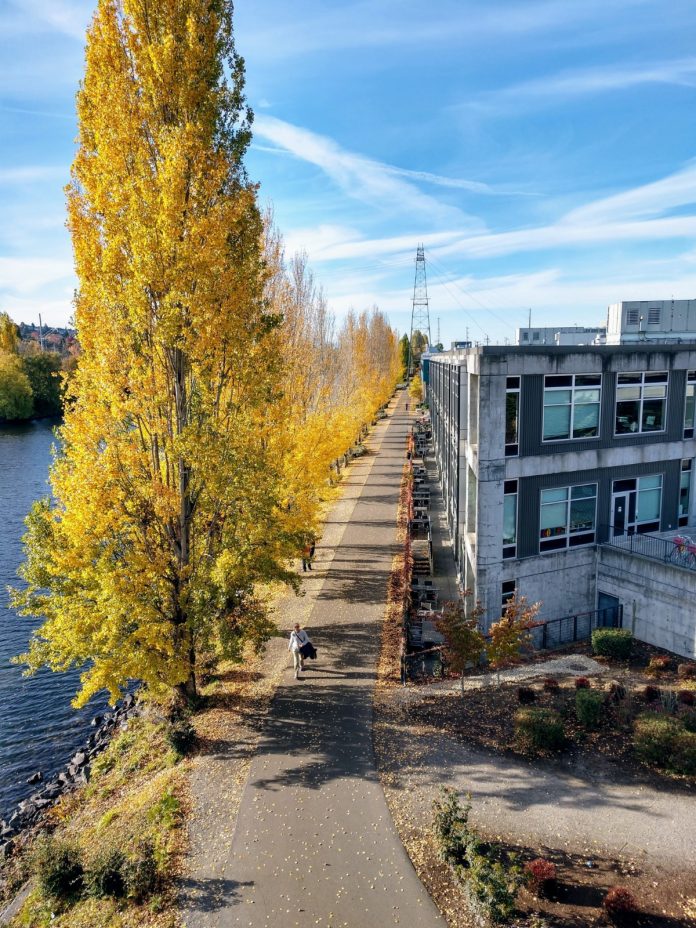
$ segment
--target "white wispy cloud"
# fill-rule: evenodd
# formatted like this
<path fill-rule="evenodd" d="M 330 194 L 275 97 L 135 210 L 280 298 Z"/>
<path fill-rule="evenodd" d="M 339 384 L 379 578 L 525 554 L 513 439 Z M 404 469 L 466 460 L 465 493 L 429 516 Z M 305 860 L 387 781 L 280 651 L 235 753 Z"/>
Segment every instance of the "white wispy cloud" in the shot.
<path fill-rule="evenodd" d="M 508 112 L 517 113 L 520 106 L 560 102 L 570 98 L 626 90 L 649 84 L 665 84 L 692 87 L 696 86 L 696 57 L 648 63 L 613 64 L 608 66 L 597 66 L 585 69 L 559 72 L 536 79 L 519 83 L 481 94 L 478 98 L 463 104 L 463 108 L 483 111 L 490 110 L 497 114 Z"/>
<path fill-rule="evenodd" d="M 422 192 L 416 186 L 400 176 L 397 169 L 341 148 L 334 140 L 270 116 L 262 115 L 255 120 L 255 134 L 281 148 L 295 157 L 318 167 L 347 195 L 360 200 L 376 209 L 387 209 L 410 213 L 417 212 L 422 216 L 441 219 L 446 218 L 455 219 L 469 227 L 480 226 L 479 222 L 468 216 L 464 212 Z"/>
<path fill-rule="evenodd" d="M 595 24 L 599 16 L 607 17 L 607 4 L 601 0 L 545 0 L 489 4 L 460 1 L 443 2 L 430 7 L 426 17 L 418 0 L 384 0 L 378 6 L 371 0 L 330 6 L 324 4 L 284 7 L 274 16 L 267 16 L 262 27 L 246 19 L 247 13 L 241 5 L 237 12 L 240 44 L 250 59 L 295 57 L 315 52 L 322 53 L 339 49 L 408 46 L 435 46 L 480 47 L 481 42 L 566 32 L 575 40 L 577 28 L 584 23 Z M 649 6 L 653 0 L 612 0 L 611 13 L 619 17 L 625 10 Z"/>

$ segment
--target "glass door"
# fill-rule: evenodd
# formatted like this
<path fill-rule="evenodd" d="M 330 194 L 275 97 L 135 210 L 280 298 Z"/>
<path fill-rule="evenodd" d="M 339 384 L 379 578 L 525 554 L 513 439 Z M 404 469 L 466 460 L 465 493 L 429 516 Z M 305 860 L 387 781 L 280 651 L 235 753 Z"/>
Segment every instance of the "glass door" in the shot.
<path fill-rule="evenodd" d="M 613 537 L 623 536 L 626 532 L 627 528 L 628 517 L 629 497 L 629 493 L 614 493 L 612 503 L 612 533 Z"/>

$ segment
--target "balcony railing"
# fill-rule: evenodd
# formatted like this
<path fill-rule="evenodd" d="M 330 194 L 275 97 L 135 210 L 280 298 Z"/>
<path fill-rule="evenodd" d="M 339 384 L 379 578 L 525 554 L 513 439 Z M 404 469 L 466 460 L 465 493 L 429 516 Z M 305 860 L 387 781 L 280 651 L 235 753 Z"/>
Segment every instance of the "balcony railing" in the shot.
<path fill-rule="evenodd" d="M 681 568 L 696 571 L 696 542 L 688 536 L 676 532 L 673 538 L 667 539 L 646 533 L 620 534 L 614 534 L 615 530 L 611 525 L 603 533 L 605 540 L 602 544 Z"/>

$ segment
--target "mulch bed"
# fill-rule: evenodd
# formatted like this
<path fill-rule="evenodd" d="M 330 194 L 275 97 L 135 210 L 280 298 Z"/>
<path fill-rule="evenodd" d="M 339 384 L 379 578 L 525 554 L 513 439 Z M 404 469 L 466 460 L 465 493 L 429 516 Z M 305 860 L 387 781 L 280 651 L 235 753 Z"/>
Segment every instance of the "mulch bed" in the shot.
<path fill-rule="evenodd" d="M 515 742 L 514 715 L 519 706 L 518 687 L 531 687 L 535 692 L 534 706 L 553 708 L 562 714 L 568 744 L 556 759 L 551 753 L 540 760 L 544 765 L 562 763 L 566 772 L 570 761 L 575 770 L 604 768 L 606 775 L 623 783 L 632 778 L 657 788 L 696 790 L 695 778 L 679 777 L 640 764 L 632 751 L 632 727 L 635 716 L 646 710 L 659 710 L 661 702 L 646 702 L 642 694 L 646 685 L 675 690 L 696 688 L 696 681 L 677 678 L 676 668 L 680 660 L 672 657 L 670 667 L 656 676 L 645 673 L 651 657 L 666 653 L 636 642 L 631 662 L 620 664 L 605 662 L 606 672 L 590 678 L 591 689 L 607 691 L 612 680 L 620 681 L 628 696 L 618 703 L 608 702 L 599 729 L 587 732 L 575 719 L 575 677 L 557 676 L 558 692 L 544 692 L 544 677 L 482 688 L 429 696 L 425 686 L 420 701 L 409 701 L 408 709 L 386 700 L 377 711 L 383 722 L 399 722 L 382 730 L 387 743 L 377 746 L 386 787 L 389 776 L 386 754 L 397 751 L 397 744 L 388 745 L 393 736 L 403 747 L 404 728 L 423 731 L 431 728 L 469 744 L 473 743 L 503 753 L 524 754 Z M 602 907 L 602 900 L 611 886 L 627 885 L 637 900 L 641 913 L 620 923 L 635 928 L 695 928 L 696 924 L 696 872 L 691 861 L 685 861 L 683 872 L 643 872 L 634 860 L 582 856 L 551 847 L 504 845 L 505 850 L 518 855 L 522 862 L 542 857 L 556 864 L 557 879 L 544 896 L 537 897 L 524 888 L 518 895 L 519 915 L 513 925 L 526 928 L 583 928 L 611 924 Z M 407 798 L 400 814 L 392 796 L 392 810 L 401 834 L 423 880 L 454 928 L 464 928 L 472 923 L 462 904 L 461 890 L 450 870 L 438 860 L 431 829 L 430 810 L 410 809 Z M 575 647 L 572 652 L 588 653 L 588 649 Z M 689 709 L 679 705 L 678 715 Z"/>
<path fill-rule="evenodd" d="M 526 755 L 525 750 L 515 742 L 514 715 L 521 706 L 518 697 L 519 686 L 532 689 L 535 694 L 534 707 L 555 709 L 563 718 L 567 744 L 561 755 L 566 769 L 568 760 L 582 767 L 585 760 L 595 768 L 599 759 L 619 770 L 615 773 L 624 780 L 637 777 L 658 787 L 668 781 L 673 787 L 679 784 L 688 790 L 696 790 L 695 778 L 679 777 L 641 764 L 634 755 L 632 744 L 633 720 L 643 711 L 661 711 L 661 700 L 646 701 L 642 694 L 647 685 L 667 690 L 696 689 L 696 680 L 686 681 L 678 678 L 676 672 L 677 660 L 673 659 L 671 668 L 655 677 L 645 673 L 650 658 L 663 652 L 637 642 L 629 664 L 606 663 L 606 675 L 589 677 L 591 689 L 607 692 L 611 681 L 616 680 L 626 688 L 626 699 L 606 704 L 599 728 L 589 731 L 577 722 L 575 714 L 575 676 L 554 676 L 560 686 L 556 692 L 545 692 L 543 677 L 467 690 L 464 697 L 457 691 L 428 695 L 424 686 L 422 700 L 411 705 L 409 711 L 413 724 L 433 727 L 458 739 L 498 751 Z M 676 715 L 681 716 L 692 707 L 679 704 Z"/>

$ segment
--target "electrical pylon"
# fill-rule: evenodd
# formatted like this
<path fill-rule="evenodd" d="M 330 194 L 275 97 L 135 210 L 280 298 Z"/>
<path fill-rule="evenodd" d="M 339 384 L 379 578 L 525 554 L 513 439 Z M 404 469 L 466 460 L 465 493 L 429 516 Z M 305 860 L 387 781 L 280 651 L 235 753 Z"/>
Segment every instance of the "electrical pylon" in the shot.
<path fill-rule="evenodd" d="M 427 348 L 432 344 L 431 336 L 425 260 L 423 245 L 418 245 L 417 250 L 412 308 L 412 314 L 409 344 L 408 371 L 409 379 L 413 374 L 414 369 L 413 348 L 413 336 L 415 331 L 419 331 L 427 338 Z"/>

